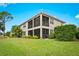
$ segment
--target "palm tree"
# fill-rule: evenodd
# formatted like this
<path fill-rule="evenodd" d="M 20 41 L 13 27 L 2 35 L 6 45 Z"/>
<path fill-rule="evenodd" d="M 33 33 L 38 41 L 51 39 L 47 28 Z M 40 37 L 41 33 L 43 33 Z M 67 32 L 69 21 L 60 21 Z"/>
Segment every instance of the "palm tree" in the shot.
<path fill-rule="evenodd" d="M 0 26 L 2 28 L 0 28 L 3 32 L 5 37 L 5 23 L 10 20 L 14 18 L 13 17 L 10 13 L 3 11 L 4 12 L 0 12 L 0 21 L 2 24 Z"/>

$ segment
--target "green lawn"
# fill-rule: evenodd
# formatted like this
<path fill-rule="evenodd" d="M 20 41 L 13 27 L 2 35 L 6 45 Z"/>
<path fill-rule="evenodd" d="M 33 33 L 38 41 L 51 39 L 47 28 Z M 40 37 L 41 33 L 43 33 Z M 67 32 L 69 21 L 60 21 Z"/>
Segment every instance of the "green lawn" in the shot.
<path fill-rule="evenodd" d="M 68 41 L 64 42 L 66 41 L 56 41 L 52 39 L 48 40 L 40 39 L 24 39 L 18 38 L 20 39 L 14 38 L 10 38 L 12 39 L 0 39 L 0 55 L 3 56 L 11 56 L 9 55 L 14 56 L 57 56 L 55 55 L 60 56 L 64 56 L 62 55 L 67 56 L 65 55 L 69 56 L 72 55 L 77 56 L 78 55 L 79 57 L 79 42 L 77 41 L 66 42 Z"/>

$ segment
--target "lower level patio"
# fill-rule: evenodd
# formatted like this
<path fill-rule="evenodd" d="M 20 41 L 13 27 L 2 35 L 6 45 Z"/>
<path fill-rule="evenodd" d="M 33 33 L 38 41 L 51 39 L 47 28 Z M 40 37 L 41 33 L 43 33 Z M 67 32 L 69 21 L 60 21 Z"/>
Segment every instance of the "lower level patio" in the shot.
<path fill-rule="evenodd" d="M 28 35 L 34 36 L 35 35 L 35 36 L 38 36 L 39 38 L 48 38 L 49 35 L 49 29 L 42 28 L 42 32 L 41 32 L 41 29 L 40 28 L 39 29 L 30 30 L 28 31 Z M 41 34 L 41 33 L 43 33 Z M 41 37 L 42 36 L 42 37 Z"/>

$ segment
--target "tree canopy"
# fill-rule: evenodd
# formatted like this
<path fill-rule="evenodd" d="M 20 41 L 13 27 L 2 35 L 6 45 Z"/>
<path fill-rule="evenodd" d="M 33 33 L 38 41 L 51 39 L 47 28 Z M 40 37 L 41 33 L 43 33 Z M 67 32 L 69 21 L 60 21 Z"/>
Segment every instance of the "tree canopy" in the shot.
<path fill-rule="evenodd" d="M 22 31 L 19 26 L 15 25 L 13 27 L 12 25 L 11 33 L 12 31 L 12 36 L 17 37 L 22 37 Z"/>
<path fill-rule="evenodd" d="M 13 20 L 13 16 L 9 13 L 4 11 L 2 12 L 0 12 L 0 30 L 3 31 L 4 35 L 5 33 L 5 24 L 6 22 L 11 20 L 12 18 Z"/>

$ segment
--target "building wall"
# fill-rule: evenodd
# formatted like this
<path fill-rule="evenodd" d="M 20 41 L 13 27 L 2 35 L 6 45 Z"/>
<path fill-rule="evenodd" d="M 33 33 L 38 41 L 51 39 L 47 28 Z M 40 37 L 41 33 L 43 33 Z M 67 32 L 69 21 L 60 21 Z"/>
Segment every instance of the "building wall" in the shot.
<path fill-rule="evenodd" d="M 28 21 L 26 24 L 26 31 L 25 29 L 26 33 L 26 36 L 28 36 Z"/>
<path fill-rule="evenodd" d="M 28 22 L 24 23 L 26 24 L 21 25 L 21 28 L 24 33 L 25 31 L 26 36 L 28 36 Z M 27 26 L 25 28 L 22 26 Z"/>
<path fill-rule="evenodd" d="M 63 25 L 63 23 L 59 21 L 55 20 L 54 21 L 54 27 Z"/>
<path fill-rule="evenodd" d="M 40 26 L 34 27 L 28 29 L 28 20 L 25 24 L 21 25 L 21 29 L 26 32 L 26 36 L 28 36 L 28 31 L 33 30 L 34 32 L 34 30 L 39 28 L 40 30 L 40 36 L 42 39 L 42 28 L 47 29 L 49 29 L 49 35 L 50 33 L 50 32 L 52 29 L 53 31 L 56 26 L 60 26 L 64 24 L 64 23 L 61 22 L 52 17 L 49 17 L 49 26 L 42 26 L 42 15 L 44 14 L 39 14 L 39 15 L 36 16 L 40 16 Z M 33 20 L 34 23 L 34 21 L 34 20 L 35 16 L 34 18 L 30 19 Z M 26 26 L 26 28 L 23 28 L 23 26 Z M 35 24 L 33 23 L 33 26 Z M 46 16 L 48 17 L 47 14 Z M 44 16 L 45 16 L 46 15 L 44 15 Z"/>
<path fill-rule="evenodd" d="M 64 23 L 61 22 L 55 19 L 51 18 L 50 19 L 50 29 L 53 29 L 53 31 L 55 27 L 63 25 Z M 52 19 L 52 24 L 51 22 Z"/>
<path fill-rule="evenodd" d="M 50 17 L 49 19 L 50 21 L 49 22 L 49 26 L 52 31 L 54 28 L 54 19 Z"/>

